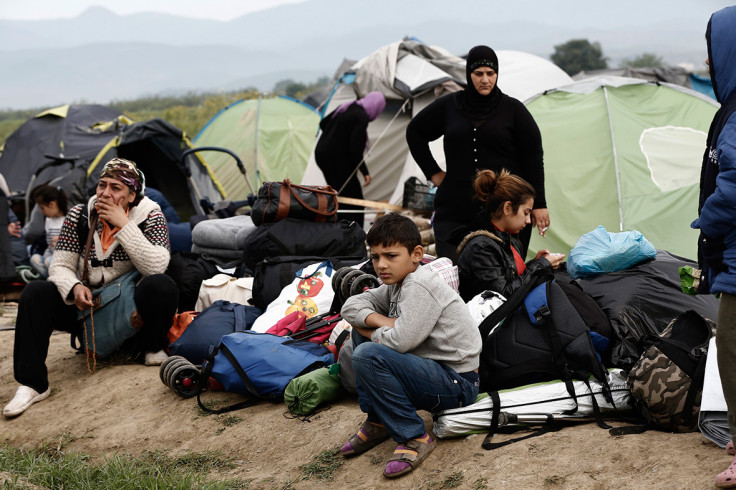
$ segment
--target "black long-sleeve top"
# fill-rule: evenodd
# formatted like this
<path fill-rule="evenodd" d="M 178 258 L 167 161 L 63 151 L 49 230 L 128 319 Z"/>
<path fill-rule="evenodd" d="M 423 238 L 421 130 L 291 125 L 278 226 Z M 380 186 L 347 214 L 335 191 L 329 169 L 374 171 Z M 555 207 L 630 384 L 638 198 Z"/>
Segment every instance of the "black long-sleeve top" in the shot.
<path fill-rule="evenodd" d="M 334 111 L 323 119 L 320 123 L 321 135 L 315 149 L 315 159 L 318 166 L 322 171 L 327 182 L 334 187 L 339 188 L 362 160 L 367 140 L 368 115 L 362 107 L 356 104 L 352 104 L 342 113 L 335 115 Z M 359 169 L 364 176 L 369 174 L 368 167 L 363 162 Z"/>
<path fill-rule="evenodd" d="M 438 189 L 435 199 L 435 219 L 471 223 L 482 205 L 475 199 L 472 184 L 476 172 L 484 168 L 497 172 L 504 168 L 528 181 L 535 190 L 534 209 L 546 208 L 542 143 L 539 128 L 526 107 L 518 100 L 503 94 L 499 104 L 491 115 L 475 123 L 461 113 L 458 99 L 459 91 L 442 97 L 425 108 L 414 117 L 407 128 L 406 139 L 413 157 L 427 178 L 442 170 L 432 155 L 428 143 L 444 135 L 444 150 L 446 161 L 446 177 Z"/>

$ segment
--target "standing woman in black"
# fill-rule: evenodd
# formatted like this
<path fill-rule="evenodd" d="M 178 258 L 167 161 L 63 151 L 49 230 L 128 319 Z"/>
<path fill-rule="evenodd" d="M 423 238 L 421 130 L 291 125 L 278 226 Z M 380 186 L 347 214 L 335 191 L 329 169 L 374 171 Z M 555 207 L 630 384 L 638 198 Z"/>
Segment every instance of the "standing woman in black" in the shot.
<path fill-rule="evenodd" d="M 371 177 L 369 171 L 363 160 L 363 155 L 368 145 L 367 127 L 369 123 L 376 119 L 386 106 L 385 97 L 379 92 L 371 92 L 361 99 L 343 104 L 320 121 L 321 135 L 315 149 L 315 159 L 318 166 L 323 172 L 326 182 L 343 196 L 362 199 L 363 197 L 361 186 L 356 174 L 356 167 L 363 174 L 365 187 L 371 183 Z M 342 219 L 354 220 L 363 228 L 364 215 L 360 212 L 349 215 L 337 215 Z M 362 211 L 364 207 L 341 204 L 340 209 L 356 209 Z"/>
<path fill-rule="evenodd" d="M 497 85 L 499 67 L 496 53 L 488 46 L 476 46 L 470 50 L 466 62 L 467 89 L 441 97 L 414 116 L 407 129 L 406 138 L 412 155 L 426 177 L 438 187 L 435 199 L 434 231 L 438 256 L 450 257 L 456 263 L 458 256 L 456 248 L 466 234 L 475 228 L 474 221 L 482 206 L 474 197 L 472 182 L 478 170 L 489 169 L 499 174 L 503 168 L 532 184 L 536 194 L 531 217 L 532 225 L 521 232 L 522 258 L 526 253 L 531 235 L 531 228 L 536 226 L 543 237 L 550 221 L 545 198 L 542 142 L 539 128 L 523 103 L 502 93 Z M 429 143 L 442 137 L 447 170 L 443 172 L 431 153 Z"/>

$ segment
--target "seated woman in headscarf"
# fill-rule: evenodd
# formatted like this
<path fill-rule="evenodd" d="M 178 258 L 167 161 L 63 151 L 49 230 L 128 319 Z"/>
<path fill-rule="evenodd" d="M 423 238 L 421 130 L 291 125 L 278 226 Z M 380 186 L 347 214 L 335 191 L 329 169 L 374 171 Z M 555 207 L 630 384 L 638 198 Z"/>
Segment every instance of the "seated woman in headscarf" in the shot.
<path fill-rule="evenodd" d="M 499 174 L 487 169 L 478 172 L 473 183 L 476 198 L 483 204 L 483 209 L 476 217 L 475 225 L 477 230 L 467 235 L 458 248 L 459 292 L 464 301 L 468 302 L 476 295 L 486 290 L 492 290 L 507 298 L 535 275 L 546 272 L 550 273 L 561 264 L 565 254 L 552 254 L 547 250 L 540 250 L 534 259 L 525 263 L 522 257 L 519 233 L 530 223 L 535 194 L 534 188 L 525 180 L 502 169 Z"/>
<path fill-rule="evenodd" d="M 327 183 L 342 196 L 363 199 L 360 183 L 356 175 L 357 169 L 363 174 L 365 187 L 371 183 L 371 177 L 369 171 L 363 160 L 363 155 L 368 146 L 367 128 L 369 123 L 375 120 L 386 106 L 385 97 L 379 92 L 371 92 L 361 99 L 343 104 L 320 121 L 321 135 L 315 148 L 315 161 L 322 171 Z M 340 210 L 351 209 L 361 211 L 353 214 L 338 214 L 339 218 L 355 221 L 362 227 L 364 223 L 363 206 L 340 204 Z"/>
<path fill-rule="evenodd" d="M 135 269 L 145 277 L 137 284 L 134 296 L 136 311 L 130 316 L 130 325 L 137 330 L 134 336 L 125 341 L 124 348 L 135 356 L 144 357 L 146 365 L 160 364 L 166 357 L 164 350 L 168 343 L 166 336 L 177 308 L 178 296 L 177 284 L 165 274 L 170 256 L 166 221 L 158 205 L 144 196 L 145 182 L 143 174 L 132 161 L 115 158 L 106 163 L 102 170 L 95 194 L 86 204 L 77 205 L 70 210 L 63 224 L 49 271 L 49 281 L 34 281 L 26 286 L 19 301 L 15 332 L 14 357 L 14 377 L 20 385 L 12 401 L 5 406 L 3 415 L 10 418 L 19 415 L 32 405 L 50 395 L 46 359 L 52 330 L 60 330 L 79 335 L 83 328 L 76 312 L 87 310 L 93 306 L 93 291 Z M 88 226 L 80 226 L 87 215 Z"/>

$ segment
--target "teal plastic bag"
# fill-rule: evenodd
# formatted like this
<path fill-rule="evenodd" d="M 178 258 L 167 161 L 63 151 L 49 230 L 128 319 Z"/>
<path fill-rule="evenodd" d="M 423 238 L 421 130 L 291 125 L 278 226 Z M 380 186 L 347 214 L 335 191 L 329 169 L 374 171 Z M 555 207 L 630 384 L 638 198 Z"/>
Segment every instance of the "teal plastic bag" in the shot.
<path fill-rule="evenodd" d="M 635 230 L 626 232 L 610 233 L 602 225 L 580 237 L 568 256 L 567 270 L 571 277 L 575 279 L 593 276 L 609 272 L 624 270 L 648 259 L 656 257 L 657 253 L 652 243 L 647 240 L 641 233 Z"/>

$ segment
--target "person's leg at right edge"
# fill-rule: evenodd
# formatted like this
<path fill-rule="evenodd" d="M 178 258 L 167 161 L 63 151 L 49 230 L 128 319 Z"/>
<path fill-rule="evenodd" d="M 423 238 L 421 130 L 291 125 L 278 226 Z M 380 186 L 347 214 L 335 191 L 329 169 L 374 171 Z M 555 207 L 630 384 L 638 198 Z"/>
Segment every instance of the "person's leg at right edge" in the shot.
<path fill-rule="evenodd" d="M 76 328 L 77 318 L 77 310 L 75 306 L 66 305 L 62 299 L 55 284 L 47 281 L 35 281 L 28 284 L 24 289 L 19 300 L 14 343 L 14 377 L 20 385 L 14 398 L 4 407 L 3 416 L 13 417 L 21 414 L 33 404 L 46 398 L 50 392 L 47 372 L 46 361 L 51 333 L 54 329 L 72 332 Z"/>
<path fill-rule="evenodd" d="M 728 421 L 732 439 L 736 433 L 736 296 L 723 293 L 720 302 L 717 323 L 716 335 L 717 355 L 718 366 L 724 395 L 728 410 Z M 715 482 L 716 486 L 722 488 L 736 488 L 736 457 L 729 467 L 717 476 Z"/>

